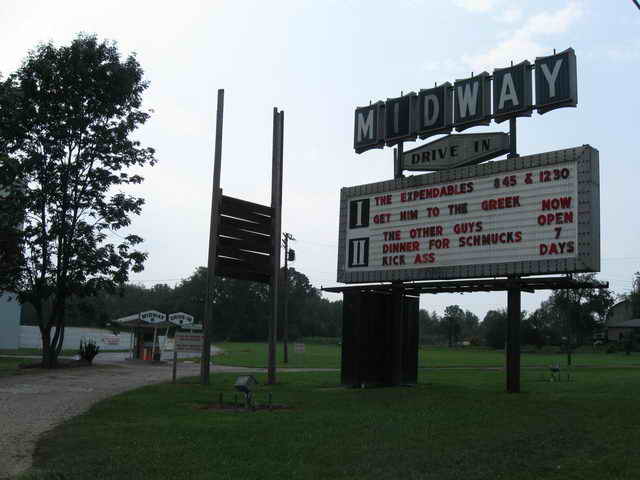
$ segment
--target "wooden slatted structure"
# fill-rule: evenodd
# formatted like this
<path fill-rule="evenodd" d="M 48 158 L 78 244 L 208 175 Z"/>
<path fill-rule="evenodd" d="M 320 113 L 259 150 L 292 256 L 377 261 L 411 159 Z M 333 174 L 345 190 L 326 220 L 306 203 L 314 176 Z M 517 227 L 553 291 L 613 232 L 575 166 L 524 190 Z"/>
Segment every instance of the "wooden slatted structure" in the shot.
<path fill-rule="evenodd" d="M 217 246 L 215 275 L 238 279 L 269 283 L 272 271 L 273 227 L 274 208 L 223 195 L 220 202 L 220 225 Z"/>

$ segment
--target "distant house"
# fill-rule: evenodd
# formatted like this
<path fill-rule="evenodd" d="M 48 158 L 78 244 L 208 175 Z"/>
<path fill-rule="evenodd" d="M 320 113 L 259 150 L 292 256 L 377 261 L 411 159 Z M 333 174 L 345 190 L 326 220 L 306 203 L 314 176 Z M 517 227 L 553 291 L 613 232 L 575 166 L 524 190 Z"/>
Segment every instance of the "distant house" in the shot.
<path fill-rule="evenodd" d="M 625 338 L 632 332 L 635 336 L 640 334 L 640 319 L 636 318 L 612 325 L 607 325 L 607 338 L 611 341 L 621 341 Z"/>
<path fill-rule="evenodd" d="M 21 306 L 16 299 L 15 293 L 0 290 L 0 349 L 19 349 L 20 322 Z M 5 228 L 5 226 L 0 226 L 0 254 L 0 268 L 4 268 L 7 266 L 5 258 L 3 255 L 17 249 L 15 239 L 15 235 L 11 236 L 10 229 Z M 6 191 L 0 189 L 0 201 L 6 197 Z M 8 257 L 10 263 L 12 257 Z"/>
<path fill-rule="evenodd" d="M 607 314 L 606 327 L 607 340 L 612 341 L 619 341 L 626 335 L 635 329 L 640 328 L 640 319 L 633 319 L 633 307 L 630 300 L 624 300 L 617 303 L 610 308 Z M 634 330 L 637 331 L 640 333 L 640 330 Z"/>
<path fill-rule="evenodd" d="M 19 349 L 20 325 L 20 319 L 21 307 L 14 295 L 9 292 L 4 292 L 0 291 L 0 349 Z"/>

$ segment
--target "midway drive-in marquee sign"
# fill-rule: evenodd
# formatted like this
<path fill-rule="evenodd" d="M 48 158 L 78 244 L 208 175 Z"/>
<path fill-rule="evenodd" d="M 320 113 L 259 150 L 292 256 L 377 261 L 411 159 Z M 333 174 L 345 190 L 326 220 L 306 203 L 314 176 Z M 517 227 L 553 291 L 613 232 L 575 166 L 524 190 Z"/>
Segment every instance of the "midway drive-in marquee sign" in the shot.
<path fill-rule="evenodd" d="M 367 106 L 355 108 L 354 149 L 358 154 L 370 149 L 393 145 L 406 140 L 414 140 L 418 136 L 423 139 L 436 134 L 450 133 L 454 127 L 458 132 L 477 125 L 488 125 L 493 118 L 498 123 L 513 117 L 530 116 L 534 108 L 541 114 L 560 107 L 575 107 L 577 102 L 576 57 L 573 48 L 551 56 L 536 58 L 534 65 L 527 61 L 506 68 L 496 69 L 492 76 L 485 72 L 455 81 L 453 86 L 448 81 L 442 85 L 382 101 Z M 533 101 L 532 71 L 535 67 L 535 105 Z"/>
<path fill-rule="evenodd" d="M 589 146 L 533 155 L 342 189 L 340 207 L 338 282 L 349 283 L 442 279 L 600 271 L 599 182 L 598 151 Z"/>

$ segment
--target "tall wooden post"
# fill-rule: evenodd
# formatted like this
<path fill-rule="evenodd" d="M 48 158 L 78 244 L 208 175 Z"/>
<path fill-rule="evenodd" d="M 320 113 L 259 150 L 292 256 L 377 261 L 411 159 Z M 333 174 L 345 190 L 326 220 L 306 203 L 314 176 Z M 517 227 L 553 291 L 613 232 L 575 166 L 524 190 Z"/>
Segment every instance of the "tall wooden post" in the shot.
<path fill-rule="evenodd" d="M 512 276 L 513 283 L 508 287 L 507 294 L 507 323 L 506 346 L 506 385 L 508 393 L 520 393 L 520 346 L 521 286 L 517 282 L 520 277 Z M 510 152 L 507 158 L 515 158 L 519 157 L 517 150 L 517 127 L 516 118 L 512 117 L 509 121 L 510 131 Z"/>
<path fill-rule="evenodd" d="M 506 348 L 506 385 L 508 393 L 520 393 L 520 327 L 521 305 L 521 287 L 516 282 L 517 278 L 513 278 L 514 283 L 508 286 L 507 323 Z"/>
<path fill-rule="evenodd" d="M 390 327 L 392 350 L 392 360 L 390 381 L 392 385 L 400 385 L 402 382 L 403 372 L 402 367 L 404 336 L 404 290 L 402 281 L 393 281 L 391 317 L 389 321 L 393 322 Z M 404 142 L 399 142 L 394 152 L 394 178 L 398 179 L 403 177 L 402 161 Z"/>
<path fill-rule="evenodd" d="M 273 120 L 272 178 L 272 189 L 271 206 L 273 210 L 272 225 L 272 262 L 271 289 L 272 312 L 269 325 L 268 379 L 267 384 L 276 384 L 276 342 L 278 311 L 281 243 L 281 222 L 282 188 L 283 142 L 283 134 L 284 112 L 279 112 L 274 106 Z"/>
<path fill-rule="evenodd" d="M 390 379 L 392 385 L 400 385 L 403 380 L 403 362 L 404 350 L 403 352 L 405 330 L 404 325 L 404 290 L 402 282 L 393 282 L 392 297 L 392 323 L 390 331 L 391 335 L 391 363 L 390 368 L 391 372 Z"/>
<path fill-rule="evenodd" d="M 207 271 L 207 283 L 205 295 L 203 327 L 203 346 L 201 360 L 201 384 L 205 385 L 209 384 L 210 368 L 210 358 L 212 330 L 212 317 L 213 303 L 212 286 L 215 273 L 215 264 L 217 244 L 219 209 L 221 194 L 220 186 L 221 164 L 222 133 L 223 123 L 224 97 L 224 90 L 219 88 L 217 100 L 216 129 L 214 160 L 213 180 L 210 225 L 209 245 Z"/>

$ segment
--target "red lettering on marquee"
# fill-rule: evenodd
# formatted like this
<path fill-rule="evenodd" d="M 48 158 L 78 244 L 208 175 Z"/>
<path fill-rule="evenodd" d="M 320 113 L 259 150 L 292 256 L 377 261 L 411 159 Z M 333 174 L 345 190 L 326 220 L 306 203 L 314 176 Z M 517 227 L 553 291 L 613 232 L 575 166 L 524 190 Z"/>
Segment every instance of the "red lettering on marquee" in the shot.
<path fill-rule="evenodd" d="M 551 242 L 547 244 L 539 244 L 539 252 L 541 256 L 548 255 L 554 255 L 567 254 L 574 253 L 575 249 L 575 245 L 574 241 L 569 241 L 567 242 Z"/>
<path fill-rule="evenodd" d="M 440 236 L 443 234 L 443 227 L 439 225 L 434 226 L 415 228 L 410 230 L 409 233 L 411 238 L 420 238 Z"/>
<path fill-rule="evenodd" d="M 450 241 L 447 237 L 442 239 L 430 239 L 429 242 L 429 248 L 430 250 L 435 249 L 448 249 L 450 246 Z"/>
<path fill-rule="evenodd" d="M 392 195 L 383 195 L 385 196 L 380 196 L 374 197 L 376 206 L 384 205 L 388 205 L 392 204 Z"/>
<path fill-rule="evenodd" d="M 400 193 L 400 202 L 407 202 L 456 195 L 464 194 L 473 192 L 474 188 L 473 182 L 465 182 L 467 183 L 453 184 L 437 187 L 433 187 L 403 192 Z"/>
<path fill-rule="evenodd" d="M 395 253 L 416 251 L 419 250 L 419 241 L 412 241 L 414 242 L 409 242 L 393 243 L 383 244 L 383 253 Z"/>
<path fill-rule="evenodd" d="M 376 214 L 373 219 L 373 222 L 376 224 L 388 223 L 390 220 L 391 213 L 382 213 L 380 214 Z"/>
<path fill-rule="evenodd" d="M 398 255 L 394 256 L 383 256 L 382 259 L 382 265 L 385 266 L 400 265 L 404 265 L 405 263 L 405 256 L 403 255 Z"/>
<path fill-rule="evenodd" d="M 537 221 L 540 226 L 556 224 L 562 224 L 573 223 L 573 211 L 567 212 L 561 212 L 545 214 L 539 215 Z"/>
<path fill-rule="evenodd" d="M 434 263 L 435 261 L 435 255 L 433 252 L 429 252 L 431 253 L 417 254 L 414 261 L 414 264 L 429 263 Z"/>
<path fill-rule="evenodd" d="M 389 231 L 383 232 L 384 240 L 387 241 L 400 240 L 401 236 L 401 234 L 400 230 L 395 230 L 397 231 Z"/>
<path fill-rule="evenodd" d="M 468 222 L 454 225 L 453 229 L 454 233 L 459 234 L 481 232 L 483 228 L 482 225 L 482 221 L 475 222 Z"/>
<path fill-rule="evenodd" d="M 571 208 L 571 203 L 572 197 L 561 197 L 557 198 L 543 199 L 542 202 L 542 211 L 548 210 L 552 210 L 565 209 Z"/>
<path fill-rule="evenodd" d="M 502 197 L 495 199 L 485 200 L 481 202 L 481 206 L 482 210 L 493 210 L 511 208 L 520 207 L 520 201 L 519 196 L 512 196 L 508 197 Z"/>
<path fill-rule="evenodd" d="M 489 233 L 478 235 L 458 237 L 458 245 L 460 248 L 498 244 L 511 243 L 520 243 L 522 240 L 522 231 L 493 233 Z"/>

